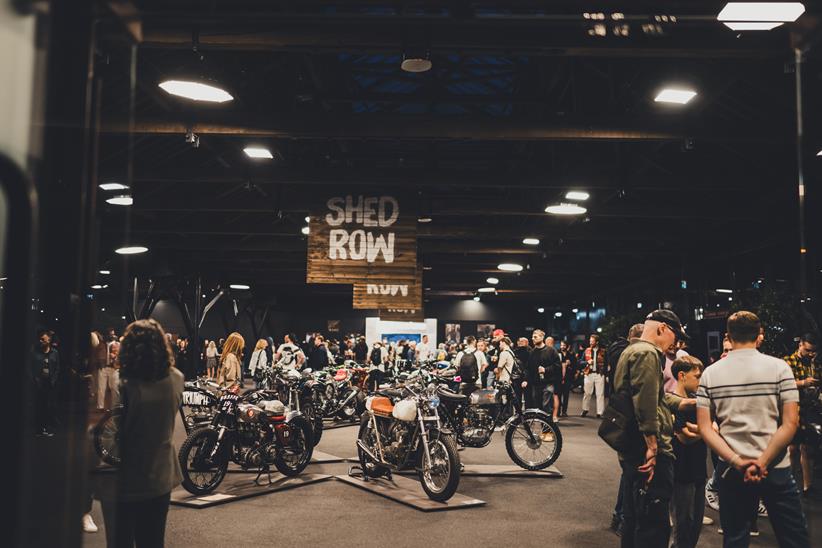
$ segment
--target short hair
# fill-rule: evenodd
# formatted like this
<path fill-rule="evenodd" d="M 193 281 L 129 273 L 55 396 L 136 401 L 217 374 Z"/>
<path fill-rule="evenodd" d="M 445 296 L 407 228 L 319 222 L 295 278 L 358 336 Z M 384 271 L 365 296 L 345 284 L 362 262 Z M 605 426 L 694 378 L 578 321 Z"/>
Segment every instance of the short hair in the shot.
<path fill-rule="evenodd" d="M 594 333 L 589 336 L 593 338 L 598 342 L 600 341 L 600 337 L 599 335 Z"/>
<path fill-rule="evenodd" d="M 800 343 L 805 343 L 809 344 L 813 346 L 817 346 L 818 342 L 817 336 L 813 333 L 808 332 L 804 334 L 800 337 Z"/>
<path fill-rule="evenodd" d="M 704 365 L 701 360 L 693 356 L 688 355 L 675 359 L 671 367 L 671 372 L 674 378 L 678 379 L 679 373 L 687 373 L 695 369 L 704 370 Z"/>
<path fill-rule="evenodd" d="M 539 329 L 535 329 L 531 335 L 539 333 L 540 334 L 544 337 L 545 336 L 545 332 L 543 330 Z"/>
<path fill-rule="evenodd" d="M 313 338 L 321 340 L 320 341 L 320 342 L 324 342 L 325 340 L 324 336 L 320 334 L 318 334 Z"/>
<path fill-rule="evenodd" d="M 754 313 L 747 311 L 738 311 L 730 316 L 727 321 L 727 327 L 728 337 L 731 342 L 742 343 L 746 343 L 755 342 L 759 336 L 761 323 L 759 319 Z"/>
<path fill-rule="evenodd" d="M 644 324 L 642 323 L 635 324 L 629 329 L 628 336 L 629 339 L 634 338 L 638 338 L 641 336 L 644 329 Z"/>
<path fill-rule="evenodd" d="M 511 339 L 507 336 L 503 336 L 500 340 L 506 344 L 506 345 L 511 346 L 512 344 L 512 343 Z"/>
<path fill-rule="evenodd" d="M 465 342 L 468 346 L 469 345 L 476 343 L 476 339 L 474 336 L 470 336 L 470 335 L 465 338 Z"/>
<path fill-rule="evenodd" d="M 134 379 L 146 381 L 155 381 L 160 380 L 168 376 L 170 368 L 174 366 L 174 355 L 160 323 L 153 319 L 142 319 L 132 323 L 126 328 L 120 348 L 118 360 L 122 366 L 121 375 L 127 379 Z"/>

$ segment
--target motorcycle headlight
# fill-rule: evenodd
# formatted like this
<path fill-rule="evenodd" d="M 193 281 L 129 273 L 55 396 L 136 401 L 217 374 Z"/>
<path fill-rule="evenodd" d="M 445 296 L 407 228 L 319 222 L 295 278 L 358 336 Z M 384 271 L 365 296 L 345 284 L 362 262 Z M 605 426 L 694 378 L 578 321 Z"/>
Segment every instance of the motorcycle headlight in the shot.
<path fill-rule="evenodd" d="M 440 404 L 440 399 L 438 396 L 434 395 L 429 399 L 428 404 L 429 408 L 432 409 L 436 409 Z"/>

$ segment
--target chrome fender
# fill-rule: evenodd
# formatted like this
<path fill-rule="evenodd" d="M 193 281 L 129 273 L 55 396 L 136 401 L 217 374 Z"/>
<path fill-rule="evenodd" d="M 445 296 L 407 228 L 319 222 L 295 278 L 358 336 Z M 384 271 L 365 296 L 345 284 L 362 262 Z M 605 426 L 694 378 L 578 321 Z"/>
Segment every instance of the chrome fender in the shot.
<path fill-rule="evenodd" d="M 540 416 L 548 422 L 552 422 L 551 416 L 547 413 L 537 408 L 533 408 L 529 409 L 526 409 L 521 415 L 515 414 L 507 420 L 502 431 L 506 431 L 511 425 L 520 420 L 521 420 L 524 415 L 529 414 L 535 414 Z"/>

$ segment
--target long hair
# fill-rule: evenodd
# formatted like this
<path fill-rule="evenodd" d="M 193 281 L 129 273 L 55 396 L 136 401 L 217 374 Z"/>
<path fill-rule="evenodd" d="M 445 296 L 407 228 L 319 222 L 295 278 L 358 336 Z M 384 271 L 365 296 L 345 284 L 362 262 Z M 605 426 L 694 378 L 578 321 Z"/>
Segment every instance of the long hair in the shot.
<path fill-rule="evenodd" d="M 238 360 L 242 360 L 242 354 L 245 344 L 243 337 L 237 332 L 232 332 L 225 341 L 223 348 L 221 359 L 221 365 L 224 363 L 228 355 L 233 354 Z"/>
<path fill-rule="evenodd" d="M 121 342 L 118 359 L 122 367 L 121 374 L 124 378 L 148 381 L 155 381 L 160 380 L 168 376 L 170 368 L 174 366 L 174 356 L 163 329 L 157 321 L 152 319 L 143 319 L 131 323 L 126 329 Z"/>
<path fill-rule="evenodd" d="M 209 341 L 208 346 L 209 349 L 216 349 L 216 345 L 214 341 L 212 340 L 213 341 Z"/>
<path fill-rule="evenodd" d="M 254 350 L 254 351 L 261 350 L 265 348 L 268 342 L 264 339 L 259 339 L 256 344 Z"/>

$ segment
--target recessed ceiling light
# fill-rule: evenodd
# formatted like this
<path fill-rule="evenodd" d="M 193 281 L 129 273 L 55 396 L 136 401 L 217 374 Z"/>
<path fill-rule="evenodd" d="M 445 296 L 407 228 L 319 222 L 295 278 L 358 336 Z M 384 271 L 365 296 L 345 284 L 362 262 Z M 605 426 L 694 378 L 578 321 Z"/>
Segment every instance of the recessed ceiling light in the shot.
<path fill-rule="evenodd" d="M 554 315 L 557 319 L 558 318 L 562 317 L 562 312 L 557 311 Z"/>
<path fill-rule="evenodd" d="M 197 101 L 222 103 L 233 100 L 233 96 L 223 89 L 210 85 L 199 82 L 182 80 L 167 80 L 159 84 L 159 87 L 169 94 Z"/>
<path fill-rule="evenodd" d="M 523 266 L 519 264 L 513 263 L 503 263 L 498 265 L 498 269 L 502 271 L 511 272 L 519 272 L 523 270 Z"/>
<path fill-rule="evenodd" d="M 305 218 L 305 222 L 308 223 L 310 222 L 310 216 L 306 216 Z"/>
<path fill-rule="evenodd" d="M 588 192 L 582 191 L 570 191 L 566 193 L 565 198 L 569 200 L 584 201 L 589 199 L 590 195 Z"/>
<path fill-rule="evenodd" d="M 432 218 L 427 216 L 422 216 L 418 218 L 418 222 L 421 223 L 428 223 L 432 222 Z"/>
<path fill-rule="evenodd" d="M 108 183 L 103 183 L 99 185 L 99 188 L 106 191 L 119 190 L 127 190 L 129 187 L 120 183 L 114 182 Z"/>
<path fill-rule="evenodd" d="M 480 297 L 479 296 L 475 296 L 474 298 L 473 296 L 473 300 L 476 302 L 479 302 L 480 301 Z"/>
<path fill-rule="evenodd" d="M 423 266 L 423 270 L 428 271 L 432 270 L 433 267 L 429 266 Z"/>
<path fill-rule="evenodd" d="M 552 205 L 545 208 L 545 212 L 558 215 L 578 215 L 586 213 L 587 209 L 576 204 L 564 203 Z"/>
<path fill-rule="evenodd" d="M 127 246 L 116 249 L 115 251 L 117 254 L 126 255 L 140 254 L 148 251 L 148 248 L 144 246 Z"/>
<path fill-rule="evenodd" d="M 99 270 L 99 274 L 105 275 L 109 275 L 111 273 L 110 270 Z"/>
<path fill-rule="evenodd" d="M 655 102 L 678 104 L 685 105 L 698 94 L 695 91 L 686 89 L 670 88 L 665 88 L 659 92 L 655 98 Z"/>
<path fill-rule="evenodd" d="M 302 234 L 304 235 L 308 235 L 310 231 L 310 228 L 307 226 L 301 229 Z"/>
<path fill-rule="evenodd" d="M 545 312 L 545 309 L 543 307 L 539 307 L 538 309 L 537 307 L 537 312 L 541 314 Z"/>
<path fill-rule="evenodd" d="M 526 245 L 538 245 L 540 244 L 540 240 L 536 238 L 524 238 L 522 242 Z"/>
<path fill-rule="evenodd" d="M 248 157 L 256 159 L 273 159 L 273 155 L 269 149 L 261 147 L 244 147 L 244 152 Z"/>
<path fill-rule="evenodd" d="M 409 58 L 404 58 L 401 64 L 401 69 L 404 71 L 414 73 L 426 72 L 432 68 L 432 63 L 429 59 L 420 57 L 407 57 Z"/>
<path fill-rule="evenodd" d="M 499 279 L 494 277 L 490 277 L 485 281 L 489 284 L 495 285 L 499 283 Z"/>
<path fill-rule="evenodd" d="M 783 22 L 724 22 L 723 24 L 732 30 L 737 31 L 768 31 L 783 25 Z"/>
<path fill-rule="evenodd" d="M 573 310 L 572 308 L 572 313 L 576 314 L 577 312 L 578 314 L 578 308 L 574 308 Z"/>
<path fill-rule="evenodd" d="M 493 293 L 497 290 L 493 287 L 481 287 L 483 288 L 479 288 L 478 291 L 480 293 Z"/>
<path fill-rule="evenodd" d="M 250 289 L 250 286 L 246 284 L 230 284 L 229 288 L 237 290 L 246 290 Z"/>
<path fill-rule="evenodd" d="M 793 22 L 804 13 L 805 9 L 804 5 L 800 2 L 728 2 L 727 4 L 717 16 L 717 20 L 722 21 L 760 21 L 771 22 L 775 21 L 788 22 Z"/>
<path fill-rule="evenodd" d="M 133 204 L 133 198 L 128 195 L 121 195 L 106 199 L 106 203 L 113 205 L 125 206 L 129 206 Z"/>

